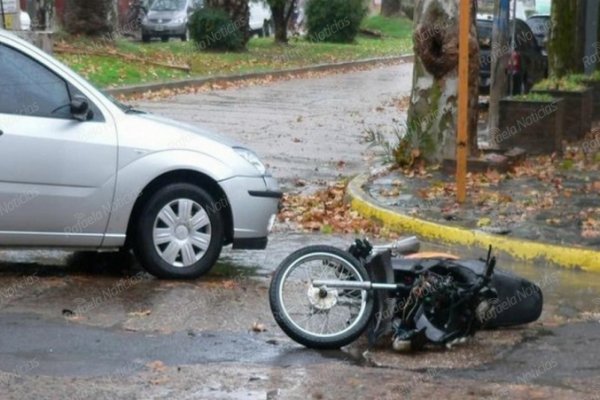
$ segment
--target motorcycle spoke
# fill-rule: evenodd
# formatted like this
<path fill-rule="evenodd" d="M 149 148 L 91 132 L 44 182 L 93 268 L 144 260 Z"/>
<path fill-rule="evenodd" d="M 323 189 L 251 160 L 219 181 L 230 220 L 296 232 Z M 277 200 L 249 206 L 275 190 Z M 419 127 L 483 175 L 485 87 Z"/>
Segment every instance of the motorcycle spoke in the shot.
<path fill-rule="evenodd" d="M 352 327 L 362 316 L 366 306 L 365 290 L 355 289 L 348 289 L 326 288 L 328 294 L 322 298 L 317 296 L 318 293 L 312 283 L 316 280 L 324 280 L 347 281 L 351 282 L 362 281 L 362 278 L 354 268 L 343 260 L 333 257 L 321 256 L 306 261 L 297 265 L 291 270 L 283 283 L 282 294 L 282 302 L 285 308 L 287 316 L 301 330 L 312 335 L 323 336 L 336 335 Z"/>

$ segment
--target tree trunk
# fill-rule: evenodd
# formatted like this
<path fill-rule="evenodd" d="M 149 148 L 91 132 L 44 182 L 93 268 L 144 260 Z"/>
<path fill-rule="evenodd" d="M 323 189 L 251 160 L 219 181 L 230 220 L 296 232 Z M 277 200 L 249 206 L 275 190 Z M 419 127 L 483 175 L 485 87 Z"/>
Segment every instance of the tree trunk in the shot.
<path fill-rule="evenodd" d="M 112 34 L 115 31 L 117 20 L 115 3 L 111 0 L 98 0 L 94 1 L 84 0 L 68 0 L 66 6 L 64 21 L 65 28 L 69 33 L 76 34 L 85 34 L 91 36 L 98 36 L 103 35 L 110 38 Z"/>
<path fill-rule="evenodd" d="M 397 16 L 400 14 L 401 10 L 401 0 L 382 0 L 381 9 L 381 15 L 387 17 Z"/>
<path fill-rule="evenodd" d="M 275 42 L 284 44 L 288 42 L 287 31 L 287 27 L 288 23 L 286 18 L 285 5 L 284 3 L 271 6 L 273 22 L 274 22 L 275 34 L 274 33 Z"/>
<path fill-rule="evenodd" d="M 417 0 L 414 17 L 415 29 L 413 37 L 415 54 L 412 91 L 408 115 L 407 132 L 398 149 L 400 153 L 405 152 L 416 153 L 431 162 L 439 162 L 446 158 L 453 159 L 456 155 L 456 138 L 458 75 L 458 1 L 436 0 Z M 471 30 L 470 51 L 470 98 L 469 140 L 471 152 L 476 151 L 477 123 L 479 53 L 476 27 L 474 23 Z"/>
<path fill-rule="evenodd" d="M 562 0 L 552 2 L 551 21 L 552 19 L 552 32 L 549 43 L 549 61 L 550 71 L 553 76 L 562 77 L 571 73 L 579 73 L 583 72 L 583 58 L 584 38 L 580 27 L 584 24 L 582 18 L 584 14 L 585 4 L 585 0 Z"/>
<path fill-rule="evenodd" d="M 275 28 L 275 43 L 286 44 L 288 41 L 288 25 L 294 10 L 298 4 L 298 0 L 266 0 L 271 9 L 273 21 Z"/>
<path fill-rule="evenodd" d="M 244 47 L 250 39 L 249 24 L 250 13 L 248 0 L 206 0 L 206 6 L 208 7 L 222 9 L 226 11 L 235 25 L 243 35 L 244 41 Z"/>
<path fill-rule="evenodd" d="M 494 10 L 494 15 L 497 18 L 493 26 L 490 59 L 489 58 L 491 75 L 490 88 L 489 113 L 489 124 L 490 140 L 494 137 L 493 133 L 498 129 L 499 123 L 499 110 L 500 100 L 508 94 L 508 81 L 506 72 L 508 65 L 510 52 L 506 50 L 510 48 L 510 0 L 501 0 L 495 3 Z"/>

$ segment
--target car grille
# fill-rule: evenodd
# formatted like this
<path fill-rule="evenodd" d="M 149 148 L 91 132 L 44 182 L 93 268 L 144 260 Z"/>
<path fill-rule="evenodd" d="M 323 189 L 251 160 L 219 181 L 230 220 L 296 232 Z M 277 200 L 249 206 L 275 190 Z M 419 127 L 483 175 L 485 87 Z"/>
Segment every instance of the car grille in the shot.
<path fill-rule="evenodd" d="M 172 20 L 168 19 L 150 19 L 149 21 L 152 23 L 168 23 Z"/>

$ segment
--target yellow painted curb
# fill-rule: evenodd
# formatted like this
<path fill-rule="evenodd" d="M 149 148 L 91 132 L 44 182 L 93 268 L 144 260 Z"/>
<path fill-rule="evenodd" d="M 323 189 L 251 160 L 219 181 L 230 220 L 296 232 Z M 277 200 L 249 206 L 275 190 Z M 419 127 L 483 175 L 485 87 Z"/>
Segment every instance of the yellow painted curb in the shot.
<path fill-rule="evenodd" d="M 496 235 L 454 226 L 448 226 L 400 214 L 382 206 L 376 205 L 362 188 L 368 179 L 368 175 L 360 175 L 351 181 L 348 186 L 348 194 L 353 209 L 363 216 L 379 220 L 388 228 L 395 231 L 413 233 L 427 240 L 482 248 L 487 249 L 491 243 L 495 249 L 505 252 L 518 259 L 531 262 L 536 261 L 546 261 L 561 267 L 574 269 L 578 268 L 587 271 L 600 272 L 600 251 L 561 246 Z"/>

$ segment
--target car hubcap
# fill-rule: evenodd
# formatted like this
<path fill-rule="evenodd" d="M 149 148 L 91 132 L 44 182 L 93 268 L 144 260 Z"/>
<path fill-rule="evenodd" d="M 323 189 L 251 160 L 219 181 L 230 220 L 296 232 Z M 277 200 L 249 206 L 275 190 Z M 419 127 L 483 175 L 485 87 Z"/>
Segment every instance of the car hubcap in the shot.
<path fill-rule="evenodd" d="M 164 206 L 158 214 L 154 224 L 153 233 L 153 239 L 156 250 L 163 260 L 175 267 L 189 267 L 201 259 L 208 248 L 211 240 L 211 226 L 209 217 L 204 208 L 193 200 L 187 199 L 177 199 Z"/>

